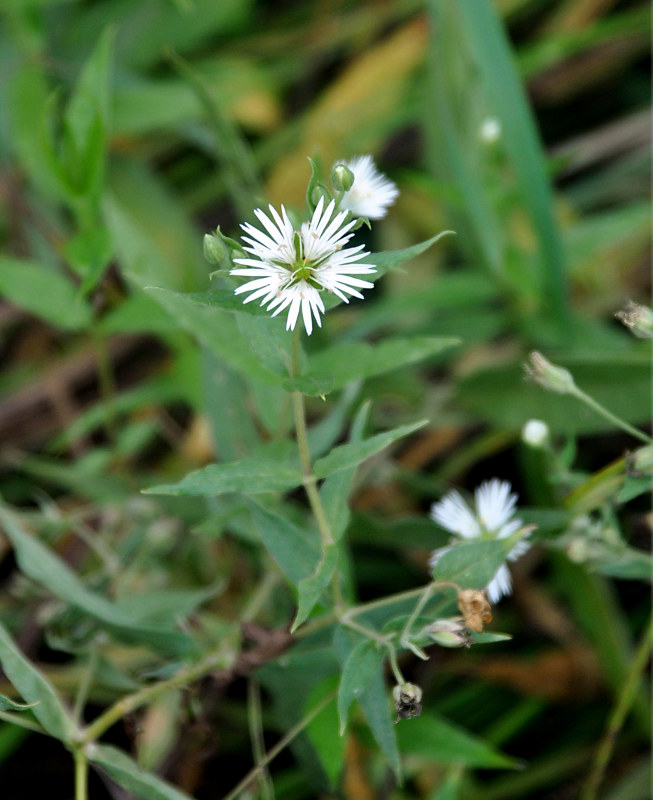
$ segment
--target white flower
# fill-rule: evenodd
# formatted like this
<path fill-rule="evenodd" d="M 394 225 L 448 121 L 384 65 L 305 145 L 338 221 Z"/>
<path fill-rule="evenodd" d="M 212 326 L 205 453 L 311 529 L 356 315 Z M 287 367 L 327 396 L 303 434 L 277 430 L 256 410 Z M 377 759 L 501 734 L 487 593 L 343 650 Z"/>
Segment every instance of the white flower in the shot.
<path fill-rule="evenodd" d="M 399 193 L 397 186 L 385 176 L 378 171 L 371 156 L 363 155 L 344 163 L 354 175 L 353 187 L 344 193 L 340 203 L 341 207 L 350 211 L 357 217 L 366 217 L 370 219 L 378 219 L 384 217 L 387 212 L 387 207 L 393 204 Z"/>
<path fill-rule="evenodd" d="M 511 492 L 511 486 L 509 482 L 493 479 L 482 484 L 475 491 L 475 502 L 473 510 L 457 491 L 452 491 L 439 502 L 432 505 L 431 514 L 432 519 L 445 529 L 456 535 L 465 539 L 505 539 L 523 527 L 522 520 L 514 516 L 517 495 Z M 505 563 L 499 568 L 486 588 L 487 599 L 493 604 L 511 592 L 511 576 Z M 507 556 L 507 560 L 515 561 L 529 549 L 530 544 L 523 539 L 514 546 Z M 444 553 L 456 545 L 455 544 L 433 551 L 429 562 L 432 568 Z"/>
<path fill-rule="evenodd" d="M 494 117 L 488 117 L 483 122 L 480 129 L 480 139 L 487 144 L 493 144 L 499 140 L 502 132 L 501 125 L 498 119 Z"/>
<path fill-rule="evenodd" d="M 244 248 L 254 258 L 235 258 L 234 262 L 242 266 L 231 270 L 230 275 L 245 277 L 250 279 L 235 290 L 235 294 L 250 293 L 244 302 L 258 300 L 276 315 L 288 308 L 286 329 L 294 329 L 300 312 L 307 333 L 311 335 L 314 318 L 319 327 L 325 308 L 319 292 L 326 289 L 347 303 L 350 296 L 363 297 L 357 289 L 373 287 L 373 283 L 354 276 L 373 274 L 376 270 L 375 265 L 357 262 L 369 254 L 363 251 L 363 245 L 343 248 L 353 235 L 350 231 L 356 221 L 345 222 L 347 211 L 335 212 L 335 201 L 331 201 L 326 208 L 321 197 L 310 221 L 303 223 L 298 231 L 294 229 L 283 206 L 280 215 L 273 206 L 269 205 L 269 215 L 259 208 L 254 212 L 265 232 L 248 223 L 242 224 Z"/>

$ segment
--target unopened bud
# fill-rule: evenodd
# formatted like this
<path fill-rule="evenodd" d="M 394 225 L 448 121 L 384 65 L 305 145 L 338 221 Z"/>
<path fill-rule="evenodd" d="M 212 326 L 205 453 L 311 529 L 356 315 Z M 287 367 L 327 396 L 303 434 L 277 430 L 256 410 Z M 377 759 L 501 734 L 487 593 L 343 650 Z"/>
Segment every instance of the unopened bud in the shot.
<path fill-rule="evenodd" d="M 573 377 L 569 371 L 550 362 L 538 351 L 533 351 L 530 355 L 530 362 L 525 365 L 526 376 L 541 385 L 546 389 L 562 394 L 569 394 L 574 392 L 576 388 Z"/>
<path fill-rule="evenodd" d="M 353 171 L 344 164 L 338 163 L 333 166 L 330 174 L 331 182 L 335 190 L 340 191 L 348 191 L 353 187 L 355 177 Z"/>
<path fill-rule="evenodd" d="M 207 261 L 214 264 L 222 264 L 227 260 L 228 254 L 228 250 L 220 237 L 216 234 L 205 234 L 203 241 L 203 245 L 204 255 Z"/>
<path fill-rule="evenodd" d="M 324 199 L 325 204 L 329 203 L 331 199 L 331 194 L 327 188 L 327 187 L 320 183 L 316 183 L 313 187 L 310 194 L 310 199 L 313 206 L 316 207 L 320 199 Z"/>
<path fill-rule="evenodd" d="M 549 429 L 545 422 L 537 419 L 531 419 L 526 422 L 522 430 L 522 440 L 527 444 L 534 448 L 542 448 L 547 444 L 549 437 Z"/>
<path fill-rule="evenodd" d="M 631 330 L 634 335 L 640 338 L 653 338 L 653 311 L 649 308 L 629 300 L 624 309 L 616 313 L 615 317 Z"/>
<path fill-rule="evenodd" d="M 397 715 L 397 720 L 417 717 L 421 714 L 422 708 L 421 702 L 423 693 L 420 687 L 411 683 L 396 685 L 393 690 L 393 697 L 395 704 L 395 708 Z"/>
<path fill-rule="evenodd" d="M 458 594 L 458 606 L 463 616 L 465 626 L 470 630 L 481 633 L 484 625 L 492 621 L 491 607 L 484 595 L 480 590 L 469 589 L 471 590 L 461 590 Z"/>
<path fill-rule="evenodd" d="M 635 477 L 644 477 L 651 474 L 653 470 L 653 445 L 647 445 L 640 448 L 634 452 L 629 454 L 626 462 L 628 474 Z"/>
<path fill-rule="evenodd" d="M 442 646 L 454 648 L 462 646 L 469 647 L 471 643 L 471 639 L 468 632 L 465 627 L 461 618 L 435 620 L 428 628 L 429 635 L 434 642 Z"/>

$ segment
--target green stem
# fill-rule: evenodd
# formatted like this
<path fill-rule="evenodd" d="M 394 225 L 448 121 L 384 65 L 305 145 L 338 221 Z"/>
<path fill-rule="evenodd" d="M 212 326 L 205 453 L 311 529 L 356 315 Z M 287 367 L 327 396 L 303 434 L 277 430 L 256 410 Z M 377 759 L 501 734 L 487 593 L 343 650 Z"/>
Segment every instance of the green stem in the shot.
<path fill-rule="evenodd" d="M 404 685 L 406 681 L 397 663 L 396 650 L 392 640 L 392 636 L 385 636 L 370 628 L 343 616 L 341 619 L 342 623 L 351 629 L 360 633 L 388 650 L 390 666 L 396 681 L 400 685 Z"/>
<path fill-rule="evenodd" d="M 400 635 L 400 641 L 405 647 L 404 643 L 409 637 L 413 624 L 429 600 L 434 590 L 434 584 L 430 583 L 424 588 L 421 596 L 412 613 L 402 631 Z"/>
<path fill-rule="evenodd" d="M 198 662 L 182 669 L 170 679 L 151 685 L 124 697 L 115 703 L 95 720 L 85 731 L 78 744 L 84 745 L 96 740 L 115 723 L 141 706 L 153 700 L 169 689 L 181 687 L 193 683 L 215 669 L 227 667 L 230 659 L 234 657 L 233 651 L 225 649 L 208 655 Z"/>
<path fill-rule="evenodd" d="M 260 690 L 258 683 L 249 679 L 247 696 L 248 704 L 248 720 L 254 760 L 256 764 L 261 764 L 265 757 L 262 722 Z M 274 791 L 268 771 L 264 765 L 259 772 L 259 784 L 262 800 L 274 800 Z"/>
<path fill-rule="evenodd" d="M 312 467 L 308 438 L 304 400 L 304 395 L 295 389 L 292 393 L 292 402 L 296 435 L 303 478 L 303 483 L 311 509 L 314 515 L 320 535 L 322 545 L 323 557 L 329 548 L 333 547 L 335 543 L 317 487 L 317 483 Z M 291 376 L 296 377 L 301 373 L 301 366 L 299 328 L 292 333 L 292 349 Z M 339 575 L 336 569 L 332 583 L 334 602 L 335 608 L 340 608 L 342 604 L 342 599 L 339 580 Z"/>
<path fill-rule="evenodd" d="M 298 723 L 289 730 L 286 735 L 282 737 L 276 745 L 269 750 L 261 760 L 238 784 L 223 800 L 234 800 L 253 782 L 263 769 L 299 735 L 310 723 L 337 695 L 337 691 L 333 691 L 319 703 Z"/>
<path fill-rule="evenodd" d="M 88 696 L 94 674 L 97 667 L 98 659 L 98 649 L 96 644 L 91 646 L 88 658 L 88 662 L 82 676 L 75 700 L 73 712 L 73 717 L 77 723 L 82 719 L 83 712 Z"/>
<path fill-rule="evenodd" d="M 76 748 L 74 751 L 75 777 L 75 800 L 88 800 L 88 761 L 86 756 L 81 748 Z"/>
<path fill-rule="evenodd" d="M 634 437 L 647 444 L 651 444 L 653 441 L 649 436 L 620 418 L 599 403 L 576 386 L 573 392 L 575 397 L 583 402 L 598 414 Z"/>
<path fill-rule="evenodd" d="M 581 795 L 581 800 L 595 800 L 616 743 L 617 737 L 635 700 L 642 675 L 650 657 L 651 646 L 653 642 L 653 618 L 650 618 L 648 625 L 619 695 L 608 720 L 605 731 L 596 753 L 592 769 Z"/>

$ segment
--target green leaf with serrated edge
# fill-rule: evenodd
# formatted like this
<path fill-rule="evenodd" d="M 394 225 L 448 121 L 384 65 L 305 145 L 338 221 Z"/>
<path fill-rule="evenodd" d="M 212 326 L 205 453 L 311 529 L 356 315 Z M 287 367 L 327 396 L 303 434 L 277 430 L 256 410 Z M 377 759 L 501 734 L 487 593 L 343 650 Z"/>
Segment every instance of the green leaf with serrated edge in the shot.
<path fill-rule="evenodd" d="M 274 559 L 292 583 L 296 585 L 313 575 L 320 558 L 320 544 L 316 533 L 309 530 L 301 530 L 292 522 L 278 513 L 250 500 L 249 504 L 254 522 L 263 543 Z"/>
<path fill-rule="evenodd" d="M 307 619 L 324 590 L 329 583 L 337 565 L 338 555 L 336 545 L 331 545 L 326 550 L 312 575 L 300 581 L 298 585 L 298 606 L 296 616 L 291 629 L 291 634 Z"/>
<path fill-rule="evenodd" d="M 432 571 L 433 579 L 437 581 L 449 581 L 457 584 L 463 589 L 483 589 L 492 579 L 514 545 L 512 539 L 503 540 L 462 542 L 454 545 L 441 555 Z"/>
<path fill-rule="evenodd" d="M 318 460 L 314 466 L 314 474 L 319 479 L 348 468 L 356 466 L 371 456 L 382 450 L 397 440 L 410 434 L 427 424 L 429 420 L 422 420 L 416 423 L 405 425 L 389 431 L 375 435 L 361 442 L 346 444 L 337 447 L 326 456 Z"/>
<path fill-rule="evenodd" d="M 7 677 L 23 698 L 33 705 L 31 711 L 46 731 L 54 737 L 64 742 L 71 742 L 79 733 L 75 724 L 65 710 L 54 688 L 41 673 L 24 657 L 15 644 L 6 628 L 0 624 L 0 664 Z"/>
<path fill-rule="evenodd" d="M 193 800 L 188 795 L 154 775 L 145 771 L 127 755 L 116 748 L 106 745 L 93 744 L 86 748 L 86 752 L 90 761 L 101 768 L 105 772 L 120 786 L 126 789 L 136 797 L 142 800 Z"/>
<path fill-rule="evenodd" d="M 86 327 L 90 324 L 93 316 L 91 308 L 79 297 L 74 285 L 56 270 L 47 268 L 35 262 L 3 256 L 0 259 L 0 293 L 10 302 L 58 327 L 73 330 Z"/>
<path fill-rule="evenodd" d="M 242 492 L 248 494 L 254 494 L 273 491 L 285 491 L 302 485 L 302 476 L 300 470 L 292 464 L 283 463 L 273 457 L 260 455 L 245 458 L 240 461 L 224 464 L 212 464 L 189 473 L 176 484 L 160 485 L 143 490 L 143 494 L 159 494 L 181 496 L 185 495 L 211 497 L 230 492 Z"/>
<path fill-rule="evenodd" d="M 5 533 L 13 545 L 16 558 L 22 572 L 45 587 L 60 599 L 79 608 L 113 633 L 116 638 L 129 643 L 141 645 L 145 644 L 160 652 L 173 657 L 191 656 L 197 654 L 197 647 L 192 638 L 185 634 L 171 629 L 135 622 L 130 615 L 105 598 L 87 589 L 70 567 L 37 539 L 23 529 L 16 516 L 4 506 L 0 506 L 0 518 L 3 523 Z"/>
<path fill-rule="evenodd" d="M 327 387 L 331 391 L 342 387 L 354 380 L 362 379 L 377 375 L 427 359 L 459 343 L 459 339 L 449 338 L 417 337 L 388 339 L 375 345 L 360 342 L 339 344 L 323 350 L 309 360 L 307 372 L 299 377 L 285 381 L 284 385 L 289 391 L 295 389 L 307 394 L 320 394 L 320 387 Z"/>
<path fill-rule="evenodd" d="M 346 530 L 350 516 L 348 500 L 356 468 L 356 466 L 332 475 L 325 480 L 320 488 L 320 495 L 323 505 L 325 514 L 332 534 L 336 541 L 340 539 Z M 368 402 L 363 404 L 356 414 L 351 428 L 350 443 L 354 444 L 362 441 L 363 433 L 368 417 L 371 404 Z"/>
<path fill-rule="evenodd" d="M 38 705 L 38 701 L 33 703 L 28 704 L 18 703 L 3 695 L 0 695 L 0 711 L 14 711 L 18 712 L 32 709 L 34 706 Z"/>
<path fill-rule="evenodd" d="M 401 780 L 401 769 L 395 729 L 390 709 L 389 691 L 386 687 L 381 663 L 370 673 L 366 684 L 360 693 L 356 697 L 371 730 L 376 740 L 398 779 Z M 334 648 L 343 668 L 347 661 L 352 650 L 362 641 L 361 636 L 339 625 L 334 634 Z"/>
<path fill-rule="evenodd" d="M 367 639 L 358 643 L 350 652 L 344 664 L 338 694 L 338 711 L 340 723 L 340 736 L 344 735 L 347 724 L 348 711 L 354 700 L 359 698 L 364 692 L 369 680 L 383 668 L 383 658 L 375 643 Z"/>
<path fill-rule="evenodd" d="M 401 722 L 397 727 L 397 736 L 402 754 L 427 758 L 429 763 L 450 764 L 463 764 L 470 767 L 508 769 L 519 766 L 518 762 L 504 755 L 485 742 L 446 720 L 425 710 L 418 718 Z"/>
<path fill-rule="evenodd" d="M 307 736 L 315 750 L 332 788 L 337 787 L 344 763 L 345 750 L 347 742 L 345 737 L 339 735 L 339 724 L 336 697 L 334 696 L 332 701 L 310 722 L 306 729 Z M 304 705 L 306 714 L 313 708 L 337 690 L 339 676 L 332 676 L 317 684 L 311 691 Z"/>

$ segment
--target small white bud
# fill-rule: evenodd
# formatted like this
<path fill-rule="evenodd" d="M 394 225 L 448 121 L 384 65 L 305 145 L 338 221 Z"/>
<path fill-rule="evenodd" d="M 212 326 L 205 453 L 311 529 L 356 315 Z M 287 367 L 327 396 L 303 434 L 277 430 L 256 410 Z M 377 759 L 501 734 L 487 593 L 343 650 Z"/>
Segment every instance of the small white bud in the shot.
<path fill-rule="evenodd" d="M 547 444 L 549 437 L 549 429 L 544 421 L 536 419 L 531 419 L 526 422 L 522 430 L 522 440 L 527 444 L 534 448 L 542 448 Z"/>

